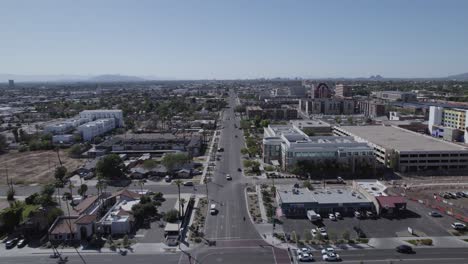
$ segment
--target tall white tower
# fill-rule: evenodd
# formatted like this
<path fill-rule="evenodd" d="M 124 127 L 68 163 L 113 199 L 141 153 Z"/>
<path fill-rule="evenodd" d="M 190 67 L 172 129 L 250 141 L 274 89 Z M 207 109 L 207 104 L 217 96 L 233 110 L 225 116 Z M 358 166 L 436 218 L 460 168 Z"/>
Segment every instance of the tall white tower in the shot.
<path fill-rule="evenodd" d="M 429 113 L 429 117 L 428 128 L 431 134 L 432 134 L 433 130 L 433 126 L 438 126 L 442 125 L 442 121 L 443 107 L 430 106 Z"/>

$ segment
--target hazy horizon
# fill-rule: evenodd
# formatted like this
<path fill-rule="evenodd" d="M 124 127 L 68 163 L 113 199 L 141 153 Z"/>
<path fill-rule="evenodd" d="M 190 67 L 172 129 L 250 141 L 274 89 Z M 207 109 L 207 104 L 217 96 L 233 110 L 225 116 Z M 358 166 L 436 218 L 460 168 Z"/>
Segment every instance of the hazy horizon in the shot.
<path fill-rule="evenodd" d="M 0 31 L 2 35 L 0 74 L 31 75 L 62 75 L 93 76 L 105 74 L 115 74 L 162 79 L 246 79 L 283 77 L 322 78 L 353 78 L 380 75 L 391 78 L 436 78 L 468 72 L 468 15 L 468 1 L 405 0 L 387 1 L 360 0 L 356 1 L 241 1 L 230 2 L 220 1 L 185 2 L 163 1 L 69 1 L 46 0 L 42 1 L 8 1 L 1 4 L 5 11 L 0 18 Z"/>

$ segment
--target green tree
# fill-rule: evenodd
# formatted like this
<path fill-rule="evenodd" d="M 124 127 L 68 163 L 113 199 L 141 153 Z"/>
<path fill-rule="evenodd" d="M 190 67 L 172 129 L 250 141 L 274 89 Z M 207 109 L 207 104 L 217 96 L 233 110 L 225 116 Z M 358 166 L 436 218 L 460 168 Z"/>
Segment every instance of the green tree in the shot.
<path fill-rule="evenodd" d="M 143 166 L 144 168 L 149 170 L 155 168 L 158 164 L 158 162 L 154 160 L 150 159 L 143 161 Z"/>
<path fill-rule="evenodd" d="M 178 210 L 173 209 L 171 210 L 170 210 L 164 214 L 164 221 L 171 223 L 175 223 L 176 222 L 178 218 L 179 212 Z"/>
<path fill-rule="evenodd" d="M 130 245 L 129 239 L 128 235 L 125 235 L 123 238 L 122 244 L 124 248 L 128 248 Z"/>
<path fill-rule="evenodd" d="M 61 187 L 62 186 L 64 185 L 65 179 L 67 172 L 67 168 L 63 166 L 58 166 L 60 167 L 56 167 L 55 171 L 54 176 L 57 181 L 57 182 L 61 183 Z"/>
<path fill-rule="evenodd" d="M 8 189 L 7 194 L 7 201 L 13 201 L 15 200 L 14 195 L 15 197 L 15 191 L 13 187 L 12 189 L 11 185 Z"/>
<path fill-rule="evenodd" d="M 162 160 L 162 164 L 170 171 L 171 171 L 189 162 L 190 160 L 189 156 L 187 154 L 183 153 L 175 153 L 171 154 L 165 154 Z"/>
<path fill-rule="evenodd" d="M 178 213 L 179 211 L 179 218 L 181 218 L 181 202 L 180 191 L 180 187 L 182 183 L 183 182 L 179 179 L 175 180 L 175 182 L 176 186 L 177 184 L 178 192 L 179 208 Z"/>
<path fill-rule="evenodd" d="M 249 153 L 249 149 L 247 148 L 242 148 L 240 151 L 242 155 L 248 155 Z"/>
<path fill-rule="evenodd" d="M 144 220 L 156 215 L 157 214 L 157 210 L 153 203 L 152 203 L 150 198 L 148 196 L 148 199 L 141 199 L 139 203 L 132 206 L 132 212 L 137 224 L 137 225 L 141 225 L 144 221 Z"/>
<path fill-rule="evenodd" d="M 78 144 L 74 144 L 69 150 L 69 155 L 72 157 L 78 157 L 82 154 L 83 150 L 81 146 Z"/>
<path fill-rule="evenodd" d="M 270 120 L 264 119 L 263 121 L 262 119 L 260 123 L 261 127 L 268 127 L 269 123 L 270 125 Z"/>
<path fill-rule="evenodd" d="M 120 179 L 124 177 L 125 175 L 125 166 L 121 158 L 116 154 L 111 154 L 98 161 L 97 165 L 96 166 L 96 171 L 99 178 L 108 179 Z"/>
<path fill-rule="evenodd" d="M 3 226 L 3 230 L 10 232 L 14 231 L 14 228 L 21 222 L 22 218 L 23 207 L 21 202 L 14 202 L 9 208 L 5 208 L 0 214 L 0 222 L 2 222 Z"/>
<path fill-rule="evenodd" d="M 41 192 L 40 201 L 41 205 L 45 207 L 50 205 L 54 205 L 55 203 L 53 199 L 53 195 L 55 191 L 55 186 L 52 184 L 47 184 L 42 187 Z"/>
<path fill-rule="evenodd" d="M 303 183 L 303 187 L 309 189 L 313 189 L 312 183 L 308 180 L 305 180 Z"/>
<path fill-rule="evenodd" d="M 83 197 L 85 196 L 88 189 L 88 186 L 85 184 L 81 184 L 77 192 L 78 192 L 79 195 Z"/>

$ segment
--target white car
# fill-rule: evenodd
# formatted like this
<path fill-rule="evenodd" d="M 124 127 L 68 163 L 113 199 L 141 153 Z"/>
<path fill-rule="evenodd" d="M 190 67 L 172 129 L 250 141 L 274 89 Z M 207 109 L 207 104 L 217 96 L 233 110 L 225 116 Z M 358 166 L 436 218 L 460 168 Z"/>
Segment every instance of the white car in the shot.
<path fill-rule="evenodd" d="M 336 219 L 342 219 L 342 216 L 340 212 L 335 212 L 335 215 Z"/>
<path fill-rule="evenodd" d="M 311 229 L 311 233 L 313 238 L 315 238 L 317 235 L 317 230 L 315 229 Z"/>
<path fill-rule="evenodd" d="M 330 213 L 329 215 L 329 219 L 333 221 L 336 221 L 336 218 L 334 214 Z"/>
<path fill-rule="evenodd" d="M 454 222 L 451 226 L 453 226 L 451 227 L 457 230 L 464 230 L 466 227 L 466 225 L 462 223 L 458 222 Z"/>
<path fill-rule="evenodd" d="M 313 257 L 312 254 L 306 253 L 301 253 L 299 254 L 298 255 L 298 260 L 302 262 L 306 262 L 313 261 Z"/>
<path fill-rule="evenodd" d="M 312 252 L 310 248 L 302 247 L 304 248 L 300 248 L 297 250 L 298 254 L 311 254 Z"/>
<path fill-rule="evenodd" d="M 328 247 L 330 248 L 326 248 L 321 250 L 321 254 L 324 255 L 330 253 L 335 253 L 335 252 L 334 248 Z"/>
<path fill-rule="evenodd" d="M 232 181 L 232 177 L 228 174 L 226 174 L 226 180 L 230 181 L 231 179 Z"/>
<path fill-rule="evenodd" d="M 360 217 L 361 219 L 361 213 L 357 211 L 354 212 L 355 217 L 359 219 Z"/>
<path fill-rule="evenodd" d="M 323 254 L 322 259 L 325 261 L 338 261 L 340 260 L 340 256 L 338 254 L 334 253 L 328 253 L 324 255 Z"/>
<path fill-rule="evenodd" d="M 323 227 L 319 228 L 318 229 L 318 230 L 323 238 L 327 238 L 328 236 L 328 235 L 325 228 Z"/>

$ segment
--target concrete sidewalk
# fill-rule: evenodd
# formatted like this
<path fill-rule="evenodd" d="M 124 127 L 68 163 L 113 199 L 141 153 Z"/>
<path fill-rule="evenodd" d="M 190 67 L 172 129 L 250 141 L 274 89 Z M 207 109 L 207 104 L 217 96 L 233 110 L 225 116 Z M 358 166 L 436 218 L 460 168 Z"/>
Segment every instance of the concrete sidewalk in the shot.
<path fill-rule="evenodd" d="M 127 255 L 138 254 L 163 254 L 176 253 L 181 251 L 178 247 L 169 247 L 163 243 L 136 243 L 129 249 L 120 248 L 127 251 Z M 0 256 L 5 257 L 11 257 L 33 255 L 52 255 L 53 253 L 52 249 L 42 248 L 33 248 L 25 247 L 20 249 L 15 247 L 15 248 L 7 250 L 5 247 L 0 247 Z M 79 254 L 88 255 L 115 254 L 120 254 L 118 249 L 113 251 L 108 248 L 103 248 L 99 250 L 92 249 L 72 248 L 62 248 L 58 247 L 58 252 L 64 255 L 75 255 Z M 189 248 L 182 244 L 181 246 L 182 250 L 189 250 Z"/>

